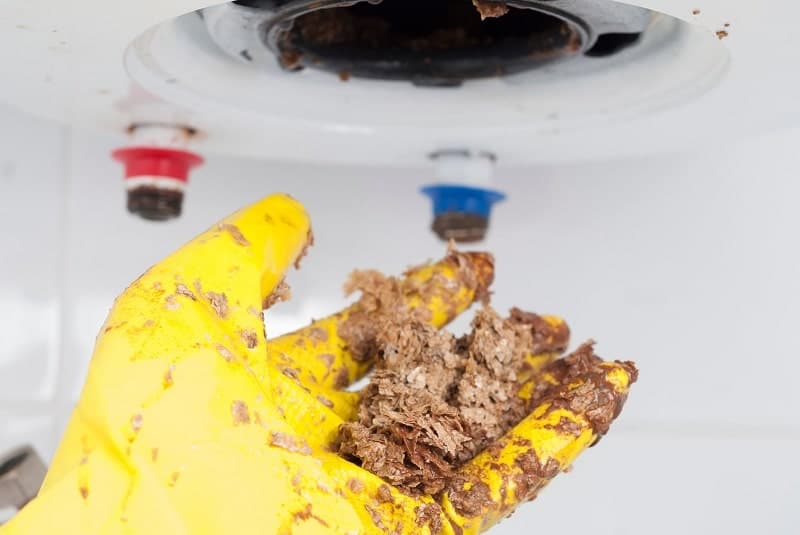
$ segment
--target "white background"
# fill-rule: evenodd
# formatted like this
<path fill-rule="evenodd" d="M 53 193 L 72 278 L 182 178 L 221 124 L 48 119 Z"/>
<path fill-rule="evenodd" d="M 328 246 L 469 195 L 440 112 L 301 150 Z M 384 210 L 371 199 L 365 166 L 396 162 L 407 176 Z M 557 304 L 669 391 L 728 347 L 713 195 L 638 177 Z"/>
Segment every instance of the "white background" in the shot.
<path fill-rule="evenodd" d="M 687 154 L 588 165 L 498 170 L 497 186 L 509 193 L 509 200 L 497 209 L 487 247 L 497 258 L 494 305 L 502 311 L 513 305 L 567 317 L 577 342 L 595 337 L 601 356 L 636 360 L 642 372 L 621 418 L 599 445 L 582 456 L 571 473 L 560 476 L 535 503 L 527 505 L 493 533 L 694 534 L 717 533 L 797 533 L 800 501 L 800 404 L 796 390 L 800 371 L 800 210 L 800 132 L 779 132 Z M 95 336 L 115 295 L 149 266 L 225 214 L 270 192 L 287 191 L 308 205 L 318 240 L 301 271 L 290 276 L 296 299 L 272 311 L 268 329 L 273 335 L 343 306 L 341 283 L 353 267 L 376 267 L 396 274 L 408 264 L 442 255 L 443 247 L 428 231 L 430 206 L 416 191 L 430 175 L 422 169 L 333 168 L 213 158 L 194 175 L 182 220 L 167 224 L 149 224 L 126 215 L 119 166 L 110 160 L 109 151 L 124 141 L 121 137 L 75 132 L 0 107 L 0 451 L 30 441 L 49 459 L 81 384 Z"/>

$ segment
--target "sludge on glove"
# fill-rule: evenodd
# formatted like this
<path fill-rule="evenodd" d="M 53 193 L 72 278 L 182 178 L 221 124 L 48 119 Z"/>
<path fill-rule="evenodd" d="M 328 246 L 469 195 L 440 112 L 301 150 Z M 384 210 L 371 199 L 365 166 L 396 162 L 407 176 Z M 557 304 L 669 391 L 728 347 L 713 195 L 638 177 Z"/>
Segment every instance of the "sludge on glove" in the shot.
<path fill-rule="evenodd" d="M 458 476 L 440 496 L 409 497 L 334 452 L 339 425 L 356 415 L 358 396 L 344 389 L 369 371 L 368 347 L 359 338 L 359 322 L 368 324 L 369 312 L 361 302 L 289 335 L 266 342 L 261 309 L 282 296 L 284 274 L 301 257 L 312 239 L 310 223 L 303 207 L 289 196 L 273 195 L 230 216 L 145 273 L 117 299 L 98 338 L 85 386 L 38 497 L 0 530 L 3 535 L 38 533 L 181 534 L 476 533 L 486 530 L 543 486 L 607 429 L 596 414 L 618 413 L 636 373 L 625 363 L 602 363 L 591 366 L 571 365 L 563 373 L 548 364 L 554 356 L 535 354 L 521 394 L 538 401 L 532 413 L 498 442 L 459 469 Z M 488 254 L 450 254 L 445 260 L 410 271 L 402 281 L 403 306 L 421 311 L 430 324 L 442 327 L 484 295 L 494 273 Z"/>

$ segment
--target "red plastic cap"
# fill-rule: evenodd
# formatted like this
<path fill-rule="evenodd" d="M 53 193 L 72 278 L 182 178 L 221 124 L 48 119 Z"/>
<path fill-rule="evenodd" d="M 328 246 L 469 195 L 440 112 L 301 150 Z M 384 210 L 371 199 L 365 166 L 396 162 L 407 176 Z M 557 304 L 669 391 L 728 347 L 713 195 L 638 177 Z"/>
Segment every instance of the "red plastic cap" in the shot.
<path fill-rule="evenodd" d="M 122 162 L 125 167 L 125 178 L 131 178 L 149 176 L 169 178 L 187 183 L 190 170 L 204 162 L 203 158 L 196 154 L 185 150 L 157 147 L 131 147 L 116 150 L 112 152 L 112 157 L 116 160 Z"/>

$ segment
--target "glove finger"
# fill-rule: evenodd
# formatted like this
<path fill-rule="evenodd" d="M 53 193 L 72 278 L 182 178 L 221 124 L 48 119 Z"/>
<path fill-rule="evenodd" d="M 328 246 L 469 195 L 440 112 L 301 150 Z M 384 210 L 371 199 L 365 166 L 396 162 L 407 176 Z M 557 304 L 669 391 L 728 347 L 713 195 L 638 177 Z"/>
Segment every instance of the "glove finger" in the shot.
<path fill-rule="evenodd" d="M 310 224 L 304 209 L 299 203 L 284 195 L 273 195 L 228 217 L 146 272 L 117 299 L 98 339 L 78 408 L 59 447 L 43 487 L 44 491 L 85 459 L 88 450 L 97 447 L 124 458 L 139 423 L 140 411 L 173 389 L 177 369 L 185 360 L 194 362 L 211 359 L 255 377 L 265 364 L 263 323 L 260 316 L 261 300 L 272 291 L 309 242 Z M 193 388 L 202 389 L 204 384 L 196 384 Z"/>
<path fill-rule="evenodd" d="M 334 487 L 334 492 L 341 494 L 360 517 L 365 528 L 363 533 L 376 534 L 380 533 L 396 535 L 456 535 L 455 531 L 435 499 L 428 495 L 413 496 L 387 483 L 379 477 L 339 457 L 326 460 L 326 468 Z"/>
<path fill-rule="evenodd" d="M 397 308 L 414 313 L 415 317 L 438 327 L 444 326 L 484 296 L 493 279 L 493 261 L 490 255 L 483 253 L 461 253 L 453 251 L 441 261 L 410 269 L 401 280 L 380 279 L 378 284 L 387 289 L 386 294 L 377 294 L 364 288 L 364 296 L 355 304 L 336 314 L 314 322 L 297 331 L 269 341 L 268 349 L 272 362 L 278 362 L 288 375 L 293 376 L 307 388 L 335 404 L 338 398 L 346 404 L 358 398 L 345 392 L 337 393 L 330 391 L 344 389 L 362 377 L 370 370 L 375 358 L 377 327 L 381 315 L 397 313 Z M 343 412 L 333 408 L 344 417 L 352 412 L 352 405 Z M 368 276 L 378 278 L 377 273 Z"/>
<path fill-rule="evenodd" d="M 611 422 L 621 411 L 631 384 L 637 379 L 636 367 L 626 362 L 602 362 L 591 354 L 591 346 L 584 346 L 576 353 L 551 365 L 555 384 L 533 397 L 534 411 L 513 429 L 461 468 L 443 493 L 442 506 L 449 518 L 467 534 L 481 533 L 509 514 L 521 503 L 534 499 L 539 491 L 560 472 L 568 468 L 577 456 L 607 431 Z"/>
<path fill-rule="evenodd" d="M 570 330 L 566 322 L 560 317 L 549 315 L 541 316 L 514 308 L 510 311 L 510 320 L 528 332 L 530 336 L 530 345 L 528 349 L 529 353 L 524 356 L 521 368 L 517 373 L 517 381 L 521 384 L 527 382 L 552 362 L 562 355 L 568 346 L 570 338 Z"/>

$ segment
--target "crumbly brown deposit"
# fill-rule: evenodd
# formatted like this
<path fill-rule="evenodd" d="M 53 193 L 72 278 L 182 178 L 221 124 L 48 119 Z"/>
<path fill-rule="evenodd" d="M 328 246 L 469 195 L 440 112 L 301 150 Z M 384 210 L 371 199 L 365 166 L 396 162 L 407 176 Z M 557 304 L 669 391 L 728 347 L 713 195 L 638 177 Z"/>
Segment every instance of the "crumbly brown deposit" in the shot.
<path fill-rule="evenodd" d="M 473 0 L 473 4 L 478 11 L 482 19 L 501 17 L 509 12 L 509 8 L 504 1 Z"/>
<path fill-rule="evenodd" d="M 165 307 L 169 310 L 177 310 L 181 307 L 180 306 L 176 300 L 174 295 L 170 295 L 166 297 L 165 302 Z"/>
<path fill-rule="evenodd" d="M 543 464 L 533 450 L 520 455 L 515 462 L 515 468 L 517 468 L 517 472 L 514 477 L 515 493 L 516 498 L 520 501 L 529 501 L 535 498 L 538 491 L 542 488 L 561 471 L 561 465 L 553 458 L 548 458 Z"/>
<path fill-rule="evenodd" d="M 531 399 L 532 407 L 546 402 L 550 403 L 550 410 L 565 408 L 576 414 L 583 415 L 598 437 L 607 433 L 611 423 L 620 413 L 627 397 L 625 393 L 618 392 L 607 376 L 608 370 L 601 358 L 594 354 L 594 342 L 588 342 L 579 347 L 576 351 L 564 358 L 553 362 L 545 369 L 556 378 L 558 384 L 543 390 Z M 638 379 L 638 371 L 634 363 L 629 361 L 615 361 L 628 375 L 630 385 Z"/>
<path fill-rule="evenodd" d="M 525 409 L 528 413 L 536 407 L 546 407 L 546 414 L 558 409 L 568 409 L 575 419 L 563 417 L 552 427 L 565 434 L 580 435 L 589 425 L 597 438 L 606 433 L 612 420 L 619 414 L 626 399 L 626 394 L 618 391 L 608 379 L 609 366 L 593 353 L 593 342 L 588 342 L 569 355 L 548 365 L 543 372 L 553 378 L 553 382 L 542 381 L 542 386 Z M 541 489 L 560 472 L 569 470 L 569 466 L 563 466 L 553 457 L 530 448 L 530 441 L 518 436 L 506 435 L 486 450 L 496 457 L 508 444 L 528 450 L 515 458 L 513 466 L 503 467 L 496 465 L 503 473 L 504 484 L 500 489 L 501 496 L 507 496 L 513 489 L 514 503 L 533 500 Z M 480 515 L 486 507 L 498 509 L 502 512 L 508 507 L 504 498 L 501 503 L 495 503 L 489 498 L 488 490 L 476 475 L 471 473 L 460 474 L 448 482 L 446 492 L 456 511 L 462 516 L 473 517 Z M 638 373 L 633 363 L 616 361 L 616 365 L 622 368 L 628 375 L 630 384 L 636 381 Z"/>
<path fill-rule="evenodd" d="M 317 355 L 317 358 L 323 362 L 329 373 L 332 366 L 335 361 L 335 356 L 329 353 L 325 353 Z"/>
<path fill-rule="evenodd" d="M 347 483 L 348 488 L 354 493 L 359 493 L 364 490 L 364 486 L 363 482 L 354 478 L 350 478 Z"/>
<path fill-rule="evenodd" d="M 218 352 L 226 361 L 230 362 L 234 360 L 234 356 L 232 352 L 224 346 L 220 344 L 216 344 L 216 348 Z"/>
<path fill-rule="evenodd" d="M 524 356 L 531 352 L 532 342 L 527 324 L 519 323 L 512 319 L 504 320 L 488 307 L 478 312 L 472 324 L 472 331 L 459 342 L 466 356 L 463 373 L 457 385 L 456 404 L 459 408 L 469 436 L 473 439 L 468 449 L 462 450 L 457 460 L 462 462 L 471 458 L 522 418 L 526 414 L 523 402 L 518 396 L 517 372 L 523 363 Z"/>
<path fill-rule="evenodd" d="M 359 411 L 359 421 L 343 425 L 341 451 L 345 455 L 360 459 L 363 467 L 377 474 L 394 485 L 433 494 L 441 489 L 450 474 L 452 462 L 469 438 L 463 431 L 457 409 L 446 402 L 450 387 L 455 383 L 461 359 L 455 352 L 455 338 L 450 334 L 419 323 L 411 323 L 404 326 L 386 325 L 380 335 L 383 354 L 370 384 L 365 389 Z"/>
<path fill-rule="evenodd" d="M 244 401 L 238 400 L 232 401 L 231 409 L 233 420 L 235 425 L 250 424 L 250 416 L 249 409 L 247 405 Z"/>
<path fill-rule="evenodd" d="M 279 59 L 280 64 L 286 69 L 291 70 L 298 68 L 301 64 L 302 60 L 302 54 L 294 50 L 282 50 Z"/>
<path fill-rule="evenodd" d="M 379 503 L 392 503 L 393 499 L 392 494 L 390 488 L 386 485 L 382 485 L 377 488 L 376 498 Z"/>
<path fill-rule="evenodd" d="M 250 243 L 242 233 L 240 229 L 237 226 L 229 224 L 220 224 L 218 228 L 222 231 L 229 233 L 236 243 L 240 245 L 245 247 L 250 245 Z"/>
<path fill-rule="evenodd" d="M 408 492 L 434 494 L 441 491 L 453 475 L 453 469 L 474 456 L 526 415 L 525 403 L 518 395 L 517 372 L 533 344 L 530 325 L 513 318 L 503 319 L 491 308 L 485 307 L 476 314 L 471 333 L 459 339 L 447 332 L 413 320 L 405 322 L 382 319 L 374 323 L 380 355 L 371 382 L 363 392 L 357 422 L 343 424 L 340 431 L 340 453 L 359 462 L 366 469 Z"/>
<path fill-rule="evenodd" d="M 565 351 L 568 346 L 570 338 L 570 329 L 564 321 L 555 326 L 537 314 L 523 311 L 516 307 L 511 309 L 510 314 L 510 320 L 515 323 L 521 326 L 528 326 L 531 338 L 530 353 L 535 354 L 557 352 L 559 353 Z"/>
<path fill-rule="evenodd" d="M 184 296 L 189 298 L 194 301 L 198 300 L 196 297 L 186 285 L 180 283 L 176 285 L 176 294 Z"/>
<path fill-rule="evenodd" d="M 466 3 L 470 0 L 460 0 L 466 4 L 465 10 L 450 5 L 447 23 L 427 32 L 417 32 L 408 36 L 401 26 L 395 25 L 382 16 L 355 12 L 351 10 L 337 9 L 311 11 L 295 20 L 292 29 L 284 34 L 280 42 L 282 53 L 280 61 L 287 68 L 294 68 L 302 62 L 302 50 L 314 50 L 323 47 L 356 47 L 376 50 L 380 49 L 405 50 L 419 53 L 437 51 L 443 51 L 475 46 L 490 46 L 496 41 L 490 36 L 480 32 L 481 20 L 505 15 L 510 10 L 504 0 L 472 0 L 480 20 Z"/>
<path fill-rule="evenodd" d="M 442 528 L 442 511 L 440 506 L 435 503 L 431 503 L 418 506 L 415 511 L 416 515 L 416 524 L 420 527 L 427 525 L 429 526 L 430 533 L 437 534 L 441 532 Z"/>
<path fill-rule="evenodd" d="M 307 235 L 306 243 L 304 244 L 303 248 L 294 263 L 295 269 L 299 270 L 301 266 L 301 263 L 308 253 L 309 248 L 314 245 L 314 241 L 315 239 L 314 235 L 313 230 L 309 228 Z"/>
<path fill-rule="evenodd" d="M 317 327 L 311 329 L 309 334 L 309 338 L 315 342 L 326 342 L 328 339 L 328 333 L 322 328 Z"/>
<path fill-rule="evenodd" d="M 499 454 L 507 440 L 524 440 L 505 433 L 539 406 L 548 413 L 563 407 L 574 415 L 549 424 L 560 433 L 577 436 L 590 427 L 596 436 L 602 436 L 619 413 L 626 398 L 609 379 L 610 365 L 594 355 L 592 341 L 565 358 L 550 361 L 567 348 L 571 332 L 565 322 L 513 308 L 505 319 L 487 305 L 475 315 L 470 333 L 459 338 L 430 326 L 430 312 L 425 303 L 441 301 L 447 314 L 453 318 L 460 307 L 455 295 L 463 288 L 471 289 L 476 299 L 487 300 L 494 269 L 492 256 L 479 253 L 460 253 L 451 247 L 445 260 L 456 274 L 454 278 L 424 265 L 407 271 L 403 280 L 372 271 L 355 271 L 345 287 L 346 292 L 362 291 L 361 299 L 339 321 L 338 334 L 356 361 L 375 362 L 370 383 L 362 392 L 356 421 L 343 424 L 339 430 L 339 453 L 406 493 L 436 495 L 446 490 L 456 510 L 468 517 L 492 506 L 489 490 L 477 476 L 465 475 L 459 467 L 485 449 L 491 455 Z M 505 467 L 501 497 L 513 492 L 517 498 L 530 499 L 563 468 L 552 458 L 538 458 L 534 452 L 521 456 L 513 467 Z M 615 362 L 627 373 L 632 384 L 638 372 L 632 362 Z M 349 374 L 345 368 L 333 370 L 341 387 L 349 383 Z M 426 520 L 427 510 L 420 510 L 418 520 Z M 421 303 L 409 309 L 408 302 Z"/>
<path fill-rule="evenodd" d="M 469 517 L 474 517 L 481 513 L 484 507 L 492 503 L 489 486 L 476 478 L 469 478 L 460 475 L 454 478 L 450 483 L 449 488 L 452 489 L 448 495 L 449 500 L 459 514 Z"/>
<path fill-rule="evenodd" d="M 175 364 L 170 364 L 167 370 L 164 375 L 163 381 L 163 385 L 165 389 L 173 385 L 174 383 L 173 373 L 175 369 Z"/>
<path fill-rule="evenodd" d="M 452 281 L 439 274 L 429 278 L 417 278 L 412 275 L 429 266 L 425 265 L 409 269 L 402 278 L 388 277 L 377 271 L 371 270 L 353 271 L 344 287 L 346 296 L 358 291 L 362 294 L 357 303 L 339 325 L 338 334 L 347 344 L 350 353 L 355 360 L 364 362 L 374 359 L 378 353 L 378 335 L 386 321 L 397 323 L 412 322 L 427 322 L 431 313 L 427 307 L 421 306 L 409 309 L 406 304 L 411 296 L 419 295 L 423 302 L 430 302 L 435 296 L 443 301 L 454 317 L 456 311 L 455 294 L 461 286 L 474 292 L 476 300 L 486 300 L 489 288 L 493 280 L 494 263 L 492 255 L 484 253 L 462 253 L 451 247 L 444 261 L 456 270 L 456 281 Z"/>
<path fill-rule="evenodd" d="M 291 288 L 283 279 L 265 299 L 262 307 L 265 311 L 278 303 L 288 301 L 291 297 Z"/>
<path fill-rule="evenodd" d="M 364 504 L 364 507 L 370 516 L 374 525 L 378 528 L 385 533 L 388 531 L 384 523 L 381 515 L 379 511 L 368 504 Z"/>
<path fill-rule="evenodd" d="M 256 331 L 246 329 L 242 331 L 241 336 L 243 341 L 246 345 L 248 349 L 254 349 L 258 344 L 258 337 Z"/>
<path fill-rule="evenodd" d="M 357 305 L 340 324 L 338 331 L 339 336 L 347 343 L 348 349 L 353 358 L 358 361 L 367 361 L 377 353 L 376 340 L 378 330 L 373 320 L 377 316 L 381 314 L 389 315 L 396 314 L 404 310 L 400 282 L 395 278 L 387 277 L 376 271 L 355 271 L 350 276 L 344 287 L 345 294 L 349 295 L 356 291 L 361 291 L 362 295 Z"/>
<path fill-rule="evenodd" d="M 329 399 L 324 396 L 320 395 L 317 395 L 316 399 L 325 406 L 329 408 L 333 408 L 334 407 L 334 403 Z"/>
<path fill-rule="evenodd" d="M 334 383 L 335 388 L 339 389 L 346 388 L 350 383 L 350 375 L 348 369 L 342 366 L 336 374 L 335 378 Z"/>
<path fill-rule="evenodd" d="M 227 316 L 229 308 L 228 307 L 228 302 L 226 294 L 208 291 L 205 296 L 209 301 L 213 310 L 214 310 L 217 316 L 224 319 Z"/>
<path fill-rule="evenodd" d="M 141 428 L 143 423 L 143 415 L 140 413 L 136 413 L 131 419 L 131 426 L 134 432 L 138 432 Z"/>
<path fill-rule="evenodd" d="M 312 451 L 307 442 L 301 437 L 297 437 L 281 432 L 272 432 L 270 436 L 269 445 L 280 448 L 294 453 L 298 453 L 304 455 L 310 455 Z"/>

